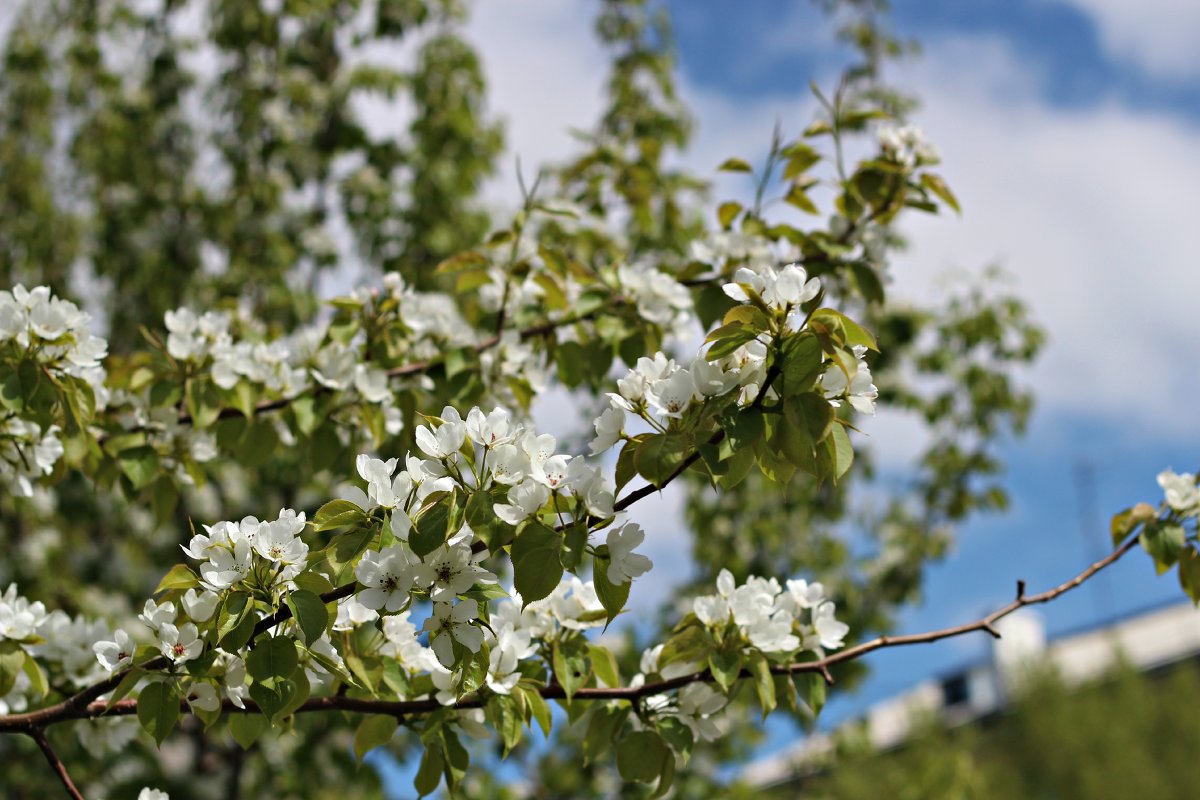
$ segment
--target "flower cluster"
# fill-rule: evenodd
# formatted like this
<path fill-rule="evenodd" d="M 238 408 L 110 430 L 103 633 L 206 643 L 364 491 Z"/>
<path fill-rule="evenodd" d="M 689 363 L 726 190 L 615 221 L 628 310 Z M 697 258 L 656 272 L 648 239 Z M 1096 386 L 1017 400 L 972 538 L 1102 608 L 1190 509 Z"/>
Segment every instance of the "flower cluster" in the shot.
<path fill-rule="evenodd" d="M 1166 502 L 1169 507 L 1175 511 L 1185 515 L 1200 515 L 1200 488 L 1197 484 L 1196 476 L 1189 473 L 1177 474 L 1171 470 L 1166 470 L 1157 475 L 1157 482 L 1164 492 Z"/>
<path fill-rule="evenodd" d="M 925 137 L 920 129 L 912 125 L 897 126 L 883 125 L 877 129 L 877 139 L 885 157 L 910 169 L 916 166 L 937 164 L 940 159 L 937 150 Z"/>
<path fill-rule="evenodd" d="M 865 360 L 867 348 L 861 345 L 855 345 L 852 350 L 855 357 L 854 372 L 849 376 L 840 368 L 830 368 L 822 375 L 821 386 L 825 396 L 834 407 L 838 407 L 844 398 L 856 411 L 872 416 L 875 412 L 875 402 L 878 397 L 878 390 L 873 381 L 870 369 Z"/>
<path fill-rule="evenodd" d="M 79 390 L 92 395 L 88 404 L 102 409 L 109 402 L 109 392 L 105 385 L 106 374 L 100 362 L 107 353 L 107 342 L 89 331 L 90 316 L 68 300 L 53 295 L 48 287 L 42 286 L 29 290 L 18 284 L 11 290 L 0 290 L 0 364 L 18 380 L 23 391 L 32 397 L 41 374 L 61 383 L 76 380 Z M 32 479 L 51 473 L 63 452 L 56 425 L 45 425 L 29 418 L 23 405 L 9 406 L 11 412 L 0 424 L 0 481 L 9 485 L 15 495 L 27 497 L 32 494 Z"/>
<path fill-rule="evenodd" d="M 835 618 L 836 605 L 826 598 L 822 584 L 790 579 L 783 588 L 777 580 L 751 576 L 744 584 L 737 586 L 731 573 L 723 569 L 717 577 L 717 593 L 694 598 L 693 611 L 702 623 L 711 628 L 722 628 L 731 621 L 736 624 L 751 645 L 766 653 L 792 653 L 802 649 L 822 655 L 823 649 L 841 648 L 849 627 Z"/>

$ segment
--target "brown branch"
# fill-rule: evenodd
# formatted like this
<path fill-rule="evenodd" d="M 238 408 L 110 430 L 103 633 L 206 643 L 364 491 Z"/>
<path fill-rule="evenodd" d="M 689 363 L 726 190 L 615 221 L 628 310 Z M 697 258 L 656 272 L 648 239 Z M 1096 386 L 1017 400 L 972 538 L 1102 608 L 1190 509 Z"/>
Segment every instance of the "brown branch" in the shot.
<path fill-rule="evenodd" d="M 1010 603 L 973 622 L 922 633 L 880 637 L 814 661 L 772 665 L 769 670 L 776 675 L 818 673 L 829 683 L 833 682 L 830 666 L 855 660 L 879 649 L 934 642 L 978 631 L 995 632 L 995 623 L 1024 606 L 1046 603 L 1077 587 L 1118 560 L 1137 545 L 1138 537 L 1133 535 L 1124 544 L 1071 579 L 1053 588 L 1034 595 L 1021 594 Z M 69 720 L 136 714 L 137 700 L 124 699 L 113 704 L 95 700 L 83 705 L 70 705 L 67 701 L 37 711 L 0 717 L 0 731 L 28 732 L 41 726 Z M 330 711 L 393 715 L 399 718 L 432 712 L 444 707 L 435 700 L 384 701 L 338 695 L 308 699 L 295 713 Z M 714 679 L 709 671 L 703 670 L 674 678 L 646 683 L 638 687 L 586 687 L 577 690 L 572 697 L 586 700 L 621 700 L 632 702 L 698 682 L 710 682 Z M 544 699 L 566 699 L 566 693 L 561 685 L 551 684 L 538 691 Z M 244 709 L 224 700 L 223 707 L 228 713 L 258 713 L 257 705 L 247 699 Z M 485 703 L 483 699 L 475 697 L 458 701 L 449 707 L 461 709 L 479 708 Z M 739 678 L 751 678 L 750 673 L 743 671 Z M 182 710 L 187 711 L 186 701 L 181 701 Z"/>
<path fill-rule="evenodd" d="M 64 764 L 53 749 L 41 727 L 31 726 L 23 732 L 34 740 L 42 751 L 50 765 L 60 780 L 68 796 L 74 800 L 84 800 L 83 796 L 75 786 Z"/>

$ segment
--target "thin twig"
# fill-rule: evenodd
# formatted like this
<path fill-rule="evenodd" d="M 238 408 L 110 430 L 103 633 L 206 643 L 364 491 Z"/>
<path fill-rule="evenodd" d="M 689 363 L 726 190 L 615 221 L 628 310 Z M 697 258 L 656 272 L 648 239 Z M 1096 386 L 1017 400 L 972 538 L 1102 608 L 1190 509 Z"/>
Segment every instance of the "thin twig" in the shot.
<path fill-rule="evenodd" d="M 69 797 L 75 800 L 84 800 L 83 796 L 75 786 L 64 764 L 53 749 L 41 727 L 33 726 L 23 731 L 36 742 L 63 785 Z"/>

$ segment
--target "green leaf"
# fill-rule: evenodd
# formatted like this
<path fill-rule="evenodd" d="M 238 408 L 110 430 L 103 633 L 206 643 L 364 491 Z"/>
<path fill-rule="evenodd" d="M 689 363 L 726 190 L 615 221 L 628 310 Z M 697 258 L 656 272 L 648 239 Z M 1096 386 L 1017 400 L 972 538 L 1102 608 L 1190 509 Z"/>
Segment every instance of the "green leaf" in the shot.
<path fill-rule="evenodd" d="M 720 650 L 710 653 L 708 663 L 709 669 L 715 681 L 727 693 L 736 683 L 742 670 L 743 662 L 740 650 L 734 649 L 732 650 Z"/>
<path fill-rule="evenodd" d="M 12 689 L 18 676 L 22 670 L 26 659 L 26 652 L 17 642 L 6 639 L 0 641 L 0 696 L 8 694 Z"/>
<path fill-rule="evenodd" d="M 705 355 L 706 360 L 715 361 L 732 354 L 742 346 L 758 337 L 762 331 L 752 326 L 741 322 L 732 322 L 718 327 L 708 334 L 705 340 L 709 345 Z"/>
<path fill-rule="evenodd" d="M 803 186 L 799 181 L 791 184 L 788 192 L 783 200 L 790 205 L 806 213 L 815 215 L 820 213 L 820 210 L 808 195 Z"/>
<path fill-rule="evenodd" d="M 591 665 L 585 641 L 576 637 L 557 641 L 553 645 L 552 664 L 555 676 L 565 692 L 567 701 L 570 701 L 576 691 L 586 685 L 591 676 Z"/>
<path fill-rule="evenodd" d="M 617 460 L 615 475 L 616 491 L 621 491 L 637 473 L 635 458 L 639 443 L 632 441 L 627 441 L 623 445 Z"/>
<path fill-rule="evenodd" d="M 629 706 L 599 705 L 595 709 L 590 719 L 583 743 L 584 763 L 588 764 L 600 760 L 607 760 L 610 756 L 613 741 L 630 714 Z"/>
<path fill-rule="evenodd" d="M 635 462 L 639 473 L 657 487 L 663 486 L 680 467 L 689 454 L 688 439 L 682 433 L 650 434 L 638 447 L 635 458 Z"/>
<path fill-rule="evenodd" d="M 187 385 L 185 400 L 187 410 L 192 419 L 193 426 L 198 429 L 203 429 L 209 427 L 218 419 L 221 408 L 221 398 L 215 386 L 207 380 L 190 380 Z"/>
<path fill-rule="evenodd" d="M 814 716 L 819 715 L 824 706 L 826 701 L 827 687 L 824 677 L 816 673 L 810 673 L 804 676 L 807 684 L 806 701 Z"/>
<path fill-rule="evenodd" d="M 532 718 L 537 722 L 545 737 L 549 737 L 552 729 L 552 716 L 549 706 L 536 688 L 528 686 L 521 686 L 524 696 Z"/>
<path fill-rule="evenodd" d="M 320 596 L 332 591 L 335 588 L 328 578 L 320 573 L 308 570 L 297 576 L 293 580 L 297 587 Z"/>
<path fill-rule="evenodd" d="M 762 710 L 763 720 L 776 706 L 776 699 L 774 677 L 771 673 L 769 664 L 761 652 L 754 651 L 749 654 L 748 667 L 754 679 L 754 685 Z"/>
<path fill-rule="evenodd" d="M 349 568 L 350 564 L 367 549 L 376 532 L 369 527 L 365 527 L 344 532 L 335 536 L 328 547 L 324 550 L 325 557 L 339 582 L 341 582 L 341 574 Z"/>
<path fill-rule="evenodd" d="M 961 214 L 961 208 L 956 198 L 943 179 L 938 175 L 931 173 L 923 173 L 920 178 L 920 184 L 939 198 L 947 205 L 953 209 L 956 213 Z"/>
<path fill-rule="evenodd" d="M 808 145 L 800 142 L 796 142 L 786 148 L 783 153 L 788 159 L 785 165 L 783 175 L 784 180 L 792 180 L 805 172 L 812 166 L 820 160 L 821 156 L 815 149 Z"/>
<path fill-rule="evenodd" d="M 246 658 L 247 672 L 257 680 L 264 681 L 271 679 L 285 679 L 290 677 L 298 668 L 298 658 L 295 645 L 292 639 L 284 636 L 277 636 L 265 639 L 260 639 Z"/>
<path fill-rule="evenodd" d="M 874 336 L 855 321 L 835 309 L 822 308 L 813 312 L 810 318 L 810 326 L 815 322 L 840 336 L 844 344 L 848 346 L 860 345 L 878 353 L 878 346 Z"/>
<path fill-rule="evenodd" d="M 514 586 L 521 595 L 524 605 L 547 597 L 559 583 L 564 572 L 560 557 L 563 541 L 562 536 L 540 522 L 532 521 L 523 526 L 516 536 L 511 549 L 514 577 Z"/>
<path fill-rule="evenodd" d="M 588 648 L 589 657 L 591 662 L 593 674 L 606 685 L 614 688 L 620 685 L 619 669 L 613 653 L 607 648 L 603 646 L 589 643 Z"/>
<path fill-rule="evenodd" d="M 1188 596 L 1192 599 L 1194 604 L 1200 605 L 1200 556 L 1192 547 L 1187 547 L 1182 551 L 1178 563 L 1178 576 L 1181 587 Z"/>
<path fill-rule="evenodd" d="M 504 747 L 502 755 L 504 758 L 519 743 L 523 732 L 522 717 L 516 699 L 509 695 L 495 695 L 487 701 L 485 708 L 486 716 L 492 727 L 501 737 Z"/>
<path fill-rule="evenodd" d="M 800 334 L 786 337 L 782 345 L 781 370 L 776 388 L 782 396 L 789 396 L 809 391 L 815 383 L 820 373 L 824 360 L 824 351 L 817 336 L 807 333 Z"/>
<path fill-rule="evenodd" d="M 31 401 L 37 393 L 40 377 L 40 372 L 35 361 L 27 359 L 20 362 L 16 369 L 11 372 L 0 386 L 0 403 L 13 412 L 22 413 L 25 409 L 27 402 Z"/>
<path fill-rule="evenodd" d="M 424 557 L 444 544 L 448 535 L 455 532 L 457 528 L 452 529 L 455 518 L 461 519 L 460 511 L 457 507 L 458 491 L 452 491 L 426 506 L 415 521 L 409 536 L 409 545 L 418 556 Z"/>
<path fill-rule="evenodd" d="M 444 764 L 441 747 L 436 743 L 428 743 L 423 753 L 417 773 L 414 780 L 414 786 L 420 798 L 437 790 L 441 780 Z"/>
<path fill-rule="evenodd" d="M 1176 563 L 1185 545 L 1186 535 L 1182 526 L 1175 524 L 1148 524 L 1144 528 L 1139 540 L 1142 546 L 1154 559 L 1157 572 L 1161 575 Z"/>
<path fill-rule="evenodd" d="M 829 438 L 827 442 L 833 459 L 835 474 L 835 480 L 844 476 L 853 463 L 854 451 L 847 432 L 844 426 L 840 424 L 834 424 Z"/>
<path fill-rule="evenodd" d="M 174 684 L 166 681 L 158 681 L 145 686 L 140 692 L 137 703 L 137 715 L 142 728 L 160 745 L 174 728 L 180 716 L 180 696 Z"/>
<path fill-rule="evenodd" d="M 159 462 L 158 453 L 149 444 L 121 451 L 117 456 L 118 463 L 122 471 L 136 489 L 140 489 L 147 485 L 157 473 Z"/>
<path fill-rule="evenodd" d="M 287 606 L 291 609 L 293 616 L 297 621 L 304 636 L 304 642 L 310 645 L 323 635 L 329 622 L 329 614 L 324 602 L 315 594 L 307 590 L 299 589 L 287 595 L 286 600 Z"/>
<path fill-rule="evenodd" d="M 321 531 L 363 524 L 368 520 L 368 515 L 356 504 L 347 500 L 338 499 L 330 501 L 319 508 L 314 517 L 314 521 L 317 531 Z"/>
<path fill-rule="evenodd" d="M 740 203 L 729 201 L 720 204 L 717 210 L 717 218 L 722 228 L 727 230 L 731 227 L 732 223 L 744 208 Z"/>
<path fill-rule="evenodd" d="M 267 726 L 267 720 L 262 714 L 250 713 L 230 714 L 229 723 L 230 731 L 234 739 L 243 750 L 249 749 L 265 730 Z"/>
<path fill-rule="evenodd" d="M 366 754 L 377 747 L 385 745 L 390 742 L 398 727 L 398 720 L 393 716 L 382 714 L 372 714 L 365 717 L 359 724 L 355 732 L 353 746 L 357 760 L 361 763 Z"/>
<path fill-rule="evenodd" d="M 664 762 L 668 759 L 673 759 L 673 755 L 660 735 L 656 731 L 643 730 L 634 732 L 622 739 L 617 748 L 617 763 L 620 774 L 625 780 L 647 783 L 657 780 L 664 770 Z"/>
<path fill-rule="evenodd" d="M 141 679 L 147 674 L 144 670 L 135 667 L 130 669 L 126 672 L 117 686 L 108 697 L 106 713 L 116 707 L 116 703 L 127 696 L 136 686 Z"/>
<path fill-rule="evenodd" d="M 746 161 L 739 158 L 728 158 L 717 167 L 717 171 L 741 172 L 748 173 L 752 173 L 752 166 Z"/>
<path fill-rule="evenodd" d="M 711 635 L 703 625 L 693 624 L 676 633 L 667 641 L 659 655 L 658 663 L 660 668 L 676 662 L 703 662 L 715 646 Z"/>
<path fill-rule="evenodd" d="M 152 594 L 156 595 L 164 591 L 177 589 L 182 590 L 198 587 L 200 583 L 197 575 L 185 564 L 178 564 L 173 566 L 161 580 Z"/>

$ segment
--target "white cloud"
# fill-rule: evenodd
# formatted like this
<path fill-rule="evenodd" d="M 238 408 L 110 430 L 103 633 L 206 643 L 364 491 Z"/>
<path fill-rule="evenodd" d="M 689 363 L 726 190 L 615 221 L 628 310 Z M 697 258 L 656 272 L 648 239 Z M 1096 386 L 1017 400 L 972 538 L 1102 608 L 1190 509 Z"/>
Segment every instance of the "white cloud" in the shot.
<path fill-rule="evenodd" d="M 1040 405 L 1050 413 L 1092 417 L 1163 435 L 1200 430 L 1190 399 L 1200 393 L 1200 373 L 1192 366 L 1200 361 L 1200 272 L 1194 268 L 1194 237 L 1183 216 L 1194 204 L 1194 188 L 1200 180 L 1200 130 L 1192 123 L 1111 103 L 1085 109 L 1053 108 L 1039 98 L 1036 75 L 1001 43 L 973 40 L 929 44 L 924 61 L 911 76 L 926 104 L 918 119 L 944 153 L 945 173 L 965 206 L 963 218 L 916 218 L 907 227 L 915 246 L 896 264 L 897 290 L 921 292 L 946 268 L 998 261 L 1018 277 L 1019 288 L 1050 333 L 1051 341 L 1032 377 Z"/>
<path fill-rule="evenodd" d="M 1171 78 L 1189 78 L 1200 74 L 1200 4 L 1190 0 L 1059 0 L 1075 7 L 1089 16 L 1096 26 L 1103 46 L 1110 56 L 1132 64 L 1156 77 Z"/>

